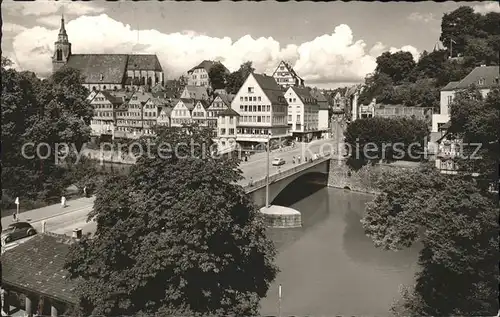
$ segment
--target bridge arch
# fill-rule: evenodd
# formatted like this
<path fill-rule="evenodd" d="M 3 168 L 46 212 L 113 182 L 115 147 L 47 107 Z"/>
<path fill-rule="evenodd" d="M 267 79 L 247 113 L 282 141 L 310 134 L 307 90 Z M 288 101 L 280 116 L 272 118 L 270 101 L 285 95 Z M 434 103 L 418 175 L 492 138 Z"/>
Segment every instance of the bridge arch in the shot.
<path fill-rule="evenodd" d="M 289 206 L 301 200 L 319 190 L 327 186 L 328 182 L 328 175 L 329 174 L 317 171 L 312 171 L 307 173 L 303 174 L 296 178 L 283 188 L 274 198 L 271 203 L 272 205 Z"/>

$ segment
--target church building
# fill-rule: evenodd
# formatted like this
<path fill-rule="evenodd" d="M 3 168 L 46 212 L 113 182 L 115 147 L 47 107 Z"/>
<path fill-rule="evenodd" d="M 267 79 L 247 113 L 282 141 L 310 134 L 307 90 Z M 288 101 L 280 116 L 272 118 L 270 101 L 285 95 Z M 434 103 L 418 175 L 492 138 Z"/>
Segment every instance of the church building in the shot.
<path fill-rule="evenodd" d="M 65 66 L 77 69 L 81 72 L 84 77 L 84 86 L 91 90 L 117 90 L 147 85 L 151 87 L 159 84 L 164 85 L 164 74 L 160 63 L 156 55 L 136 54 L 73 54 L 71 44 L 68 39 L 67 33 L 65 29 L 64 16 L 61 17 L 61 26 L 52 59 L 53 71 L 54 72 Z"/>

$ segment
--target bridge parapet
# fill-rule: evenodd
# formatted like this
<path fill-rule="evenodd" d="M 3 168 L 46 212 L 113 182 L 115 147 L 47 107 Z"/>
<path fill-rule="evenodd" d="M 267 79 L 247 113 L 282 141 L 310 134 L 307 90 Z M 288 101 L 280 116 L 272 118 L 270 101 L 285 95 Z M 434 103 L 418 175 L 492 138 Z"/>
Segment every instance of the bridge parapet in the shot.
<path fill-rule="evenodd" d="M 325 157 L 320 157 L 312 161 L 298 165 L 289 169 L 285 170 L 275 173 L 269 175 L 269 184 L 273 183 L 280 180 L 301 172 L 331 159 L 331 156 L 323 156 Z M 246 193 L 252 192 L 266 186 L 266 177 L 263 178 L 243 186 Z"/>

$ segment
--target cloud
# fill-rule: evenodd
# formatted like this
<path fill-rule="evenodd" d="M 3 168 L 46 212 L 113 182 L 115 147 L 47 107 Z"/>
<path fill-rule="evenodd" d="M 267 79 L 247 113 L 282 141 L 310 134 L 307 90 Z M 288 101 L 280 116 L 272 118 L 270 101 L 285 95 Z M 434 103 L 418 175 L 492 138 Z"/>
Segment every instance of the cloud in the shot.
<path fill-rule="evenodd" d="M 410 21 L 428 23 L 436 20 L 433 14 L 431 13 L 424 13 L 424 14 L 417 12 L 412 12 L 408 17 L 408 18 Z"/>
<path fill-rule="evenodd" d="M 47 16 L 41 17 L 37 19 L 37 22 L 41 23 L 50 27 L 59 27 L 61 22 L 61 16 L 57 15 L 51 15 Z"/>
<path fill-rule="evenodd" d="M 184 32 L 165 34 L 155 30 L 133 30 L 130 26 L 114 20 L 105 14 L 97 16 L 81 16 L 67 23 L 66 27 L 73 53 L 144 53 L 157 54 L 167 77 L 176 78 L 204 59 L 220 60 L 232 71 L 237 70 L 244 61 L 252 61 L 256 71 L 271 74 L 277 66 L 280 60 L 286 60 L 291 63 L 298 74 L 306 80 L 307 84 L 350 82 L 359 82 L 376 67 L 376 58 L 386 47 L 381 43 L 377 43 L 367 54 L 365 41 L 355 40 L 351 29 L 345 24 L 337 26 L 332 33 L 319 36 L 312 40 L 298 45 L 282 45 L 271 37 L 254 38 L 248 34 L 235 41 L 228 37 L 216 38 L 194 32 Z M 50 73 L 54 42 L 57 38 L 58 28 L 50 29 L 38 26 L 21 32 L 14 38 L 13 47 L 18 58 L 17 62 L 22 68 L 32 70 L 43 76 Z M 399 49 L 393 47 L 388 50 L 406 50 L 415 53 L 416 49 L 410 46 L 405 46 Z"/>
<path fill-rule="evenodd" d="M 500 13 L 500 5 L 498 2 L 490 1 L 486 2 L 473 6 L 474 11 L 477 13 L 485 14 L 491 12 L 496 12 Z"/>
<path fill-rule="evenodd" d="M 400 48 L 392 47 L 391 46 L 388 50 L 387 48 L 383 43 L 379 42 L 378 42 L 370 49 L 369 54 L 372 56 L 377 57 L 381 55 L 382 53 L 387 51 L 391 53 L 395 53 L 399 51 L 410 52 L 412 55 L 415 62 L 417 62 L 419 58 L 420 54 L 418 50 L 414 47 L 410 45 L 407 45 Z"/>
<path fill-rule="evenodd" d="M 27 28 L 21 25 L 13 23 L 5 22 L 2 25 L 2 42 L 6 40 L 7 39 L 12 39 L 16 35 L 26 30 Z"/>
<path fill-rule="evenodd" d="M 78 1 L 80 2 L 69 1 L 58 1 L 18 2 L 10 1 L 2 3 L 2 9 L 6 10 L 10 14 L 23 16 L 28 15 L 35 15 L 39 16 L 53 14 L 62 10 L 63 10 L 65 14 L 72 15 L 81 15 L 95 13 L 100 13 L 104 11 L 104 8 L 99 7 L 95 2 L 86 2 Z"/>

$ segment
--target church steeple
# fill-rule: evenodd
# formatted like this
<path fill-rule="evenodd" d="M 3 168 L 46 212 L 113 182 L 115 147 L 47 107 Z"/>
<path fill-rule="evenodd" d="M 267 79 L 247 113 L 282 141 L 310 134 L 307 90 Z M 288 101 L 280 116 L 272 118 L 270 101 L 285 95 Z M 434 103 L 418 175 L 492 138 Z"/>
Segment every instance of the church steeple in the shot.
<path fill-rule="evenodd" d="M 54 43 L 55 47 L 54 54 L 52 58 L 53 70 L 54 72 L 66 64 L 71 54 L 71 43 L 69 42 L 67 33 L 65 27 L 64 16 L 62 13 L 61 22 L 61 26 L 59 32 L 57 41 Z"/>

